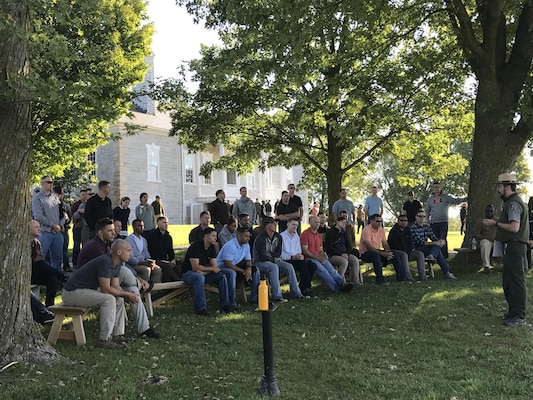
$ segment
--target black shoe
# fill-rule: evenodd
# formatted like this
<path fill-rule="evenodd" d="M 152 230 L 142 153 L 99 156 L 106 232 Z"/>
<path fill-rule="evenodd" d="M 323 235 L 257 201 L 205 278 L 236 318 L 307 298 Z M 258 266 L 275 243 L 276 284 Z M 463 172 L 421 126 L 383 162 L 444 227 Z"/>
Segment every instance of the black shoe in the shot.
<path fill-rule="evenodd" d="M 208 317 L 209 315 L 209 314 L 206 309 L 202 309 L 204 310 L 201 310 L 197 312 L 196 313 L 197 316 L 203 316 Z"/>
<path fill-rule="evenodd" d="M 223 314 L 228 314 L 232 312 L 230 311 L 232 311 L 230 306 L 225 306 L 220 309 L 220 312 Z"/>
<path fill-rule="evenodd" d="M 303 296 L 307 296 L 312 297 L 312 293 L 310 288 L 306 288 L 308 289 L 305 289 L 301 291 Z"/>
<path fill-rule="evenodd" d="M 45 316 L 41 324 L 50 324 L 54 322 L 55 316 L 53 313 L 48 314 L 50 315 Z"/>
<path fill-rule="evenodd" d="M 343 285 L 340 290 L 342 291 L 340 292 L 346 293 L 350 292 L 353 288 L 353 284 L 349 283 L 347 283 Z"/>
<path fill-rule="evenodd" d="M 242 310 L 239 304 L 237 304 L 233 306 L 230 306 L 231 312 L 234 313 L 241 313 L 242 311 Z"/>
<path fill-rule="evenodd" d="M 150 338 L 159 339 L 160 337 L 160 335 L 154 331 L 150 326 L 147 330 L 140 334 L 141 338 Z"/>
<path fill-rule="evenodd" d="M 525 318 L 522 318 L 518 316 L 514 316 L 516 317 L 505 319 L 503 322 L 504 325 L 509 327 L 513 327 L 517 326 L 524 325 L 526 322 Z"/>

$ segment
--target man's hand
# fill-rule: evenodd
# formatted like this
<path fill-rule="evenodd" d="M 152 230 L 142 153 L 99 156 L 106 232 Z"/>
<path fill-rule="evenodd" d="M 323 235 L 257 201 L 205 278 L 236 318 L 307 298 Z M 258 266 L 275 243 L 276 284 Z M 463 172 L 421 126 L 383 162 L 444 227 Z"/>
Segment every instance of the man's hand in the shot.
<path fill-rule="evenodd" d="M 140 295 L 136 293 L 130 292 L 124 292 L 126 293 L 124 297 L 127 300 L 131 303 L 136 304 L 138 304 L 140 301 Z"/>
<path fill-rule="evenodd" d="M 246 280 L 248 281 L 252 279 L 252 268 L 250 267 L 246 267 L 248 268 L 244 269 L 244 273 L 243 273 Z"/>
<path fill-rule="evenodd" d="M 342 256 L 340 257 L 347 259 L 348 259 L 349 255 L 348 257 L 348 254 L 344 253 L 340 255 Z"/>

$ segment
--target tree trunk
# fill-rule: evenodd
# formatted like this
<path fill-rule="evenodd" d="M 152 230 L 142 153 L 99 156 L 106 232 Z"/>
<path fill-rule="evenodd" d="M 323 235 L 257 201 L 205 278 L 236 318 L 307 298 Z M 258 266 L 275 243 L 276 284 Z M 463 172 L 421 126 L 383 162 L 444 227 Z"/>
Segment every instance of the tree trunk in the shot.
<path fill-rule="evenodd" d="M 333 205 L 339 198 L 339 193 L 342 186 L 343 171 L 342 168 L 342 150 L 338 145 L 339 140 L 335 138 L 332 133 L 328 133 L 328 168 L 326 172 L 326 176 L 328 184 L 328 216 L 330 223 L 333 222 L 332 217 L 332 209 Z"/>
<path fill-rule="evenodd" d="M 0 191 L 3 197 L 0 207 L 0 220 L 2 224 L 0 231 L 0 307 L 3 311 L 3 316 L 0 320 L 0 359 L 4 362 L 23 360 L 34 362 L 49 362 L 57 359 L 58 355 L 45 341 L 33 321 L 30 305 L 30 285 L 31 265 L 29 227 L 30 214 L 29 209 L 29 167 L 31 148 L 30 103 L 21 83 L 28 70 L 28 49 L 26 37 L 30 20 L 28 5 L 23 1 L 10 1 L 0 0 L 0 88 L 0 183 Z"/>

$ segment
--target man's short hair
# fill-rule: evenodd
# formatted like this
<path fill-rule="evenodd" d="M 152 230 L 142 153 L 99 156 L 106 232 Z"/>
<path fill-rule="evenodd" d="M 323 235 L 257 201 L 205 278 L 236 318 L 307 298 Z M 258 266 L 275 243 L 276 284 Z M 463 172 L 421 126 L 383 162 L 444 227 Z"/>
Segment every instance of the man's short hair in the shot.
<path fill-rule="evenodd" d="M 239 214 L 239 219 L 243 219 L 244 218 L 249 217 L 249 214 L 247 213 L 243 213 Z"/>
<path fill-rule="evenodd" d="M 87 189 L 82 189 L 79 191 L 79 195 L 83 194 L 81 193 L 86 193 L 87 191 Z"/>
<path fill-rule="evenodd" d="M 135 224 L 143 222 L 144 221 L 142 221 L 138 219 L 134 219 L 132 222 L 131 226 L 132 225 L 133 228 L 135 225 Z"/>
<path fill-rule="evenodd" d="M 52 190 L 53 190 L 53 192 L 59 195 L 61 195 L 63 193 L 62 188 L 60 185 L 55 185 Z"/>
<path fill-rule="evenodd" d="M 239 234 L 242 234 L 246 232 L 251 232 L 247 229 L 249 228 L 244 227 L 240 226 L 242 227 L 238 227 L 236 231 L 238 235 Z"/>
<path fill-rule="evenodd" d="M 110 182 L 105 180 L 103 180 L 98 183 L 98 188 L 101 189 L 105 188 L 106 186 L 110 184 Z"/>
<path fill-rule="evenodd" d="M 139 200 L 142 200 L 142 197 L 146 195 L 147 197 L 148 195 L 148 194 L 144 192 L 142 192 L 139 196 Z"/>
<path fill-rule="evenodd" d="M 157 195 L 156 194 L 155 199 L 160 199 L 160 197 L 161 196 Z"/>
<path fill-rule="evenodd" d="M 240 191 L 243 189 L 247 189 L 247 187 L 246 186 L 242 186 L 239 190 Z"/>
<path fill-rule="evenodd" d="M 231 215 L 228 220 L 227 226 L 228 225 L 233 224 L 238 225 L 238 220 L 235 216 Z"/>
<path fill-rule="evenodd" d="M 216 196 L 219 197 L 217 196 L 225 191 L 222 189 L 220 189 L 216 191 Z"/>
<path fill-rule="evenodd" d="M 339 191 L 340 194 L 342 191 L 346 191 L 346 188 L 341 188 Z"/>
<path fill-rule="evenodd" d="M 370 216 L 370 220 L 373 221 L 377 218 L 382 216 L 379 214 L 374 214 Z"/>
<path fill-rule="evenodd" d="M 96 221 L 95 226 L 95 231 L 97 232 L 101 230 L 103 230 L 104 227 L 108 225 L 113 225 L 114 223 L 115 222 L 111 219 L 107 217 L 105 217 Z"/>
<path fill-rule="evenodd" d="M 118 238 L 120 239 L 115 239 L 111 245 L 111 252 L 115 255 L 117 251 L 120 250 L 125 247 L 128 243 L 126 240 L 122 239 Z"/>
<path fill-rule="evenodd" d="M 346 210 L 341 210 L 339 213 L 339 215 L 344 214 L 348 215 L 346 214 L 348 214 Z"/>
<path fill-rule="evenodd" d="M 203 231 L 203 236 L 205 237 L 207 235 L 211 234 L 212 232 L 216 232 L 216 230 L 210 227 L 206 227 Z"/>
<path fill-rule="evenodd" d="M 286 190 L 284 190 L 281 192 L 281 196 L 283 196 L 286 192 L 288 194 L 290 193 Z"/>
<path fill-rule="evenodd" d="M 269 224 L 271 223 L 275 223 L 277 221 L 274 218 L 270 217 L 265 217 L 263 221 L 263 227 L 264 227 Z"/>
<path fill-rule="evenodd" d="M 299 220 L 295 218 L 291 218 L 286 221 L 287 223 L 287 224 L 291 222 L 295 222 L 299 223 Z"/>
<path fill-rule="evenodd" d="M 202 211 L 200 214 L 200 218 L 204 216 L 205 215 L 209 214 L 210 216 L 210 212 L 206 210 Z"/>
<path fill-rule="evenodd" d="M 318 216 L 322 215 L 326 216 L 325 212 L 320 212 L 319 211 Z"/>
<path fill-rule="evenodd" d="M 157 218 L 157 223 L 161 220 L 168 218 L 165 216 L 161 216 Z"/>
<path fill-rule="evenodd" d="M 341 221 L 345 221 L 347 220 L 346 217 L 342 216 L 340 216 L 337 218 L 337 222 Z"/>

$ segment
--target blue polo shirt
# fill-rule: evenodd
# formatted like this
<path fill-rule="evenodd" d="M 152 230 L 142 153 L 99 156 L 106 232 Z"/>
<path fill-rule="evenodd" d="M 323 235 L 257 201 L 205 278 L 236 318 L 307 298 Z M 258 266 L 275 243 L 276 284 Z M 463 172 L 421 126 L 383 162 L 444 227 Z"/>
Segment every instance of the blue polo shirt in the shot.
<path fill-rule="evenodd" d="M 224 260 L 231 260 L 234 266 L 243 260 L 251 260 L 250 247 L 248 243 L 244 244 L 241 246 L 238 241 L 236 237 L 224 244 L 217 257 L 217 265 L 219 268 L 224 266 Z"/>

